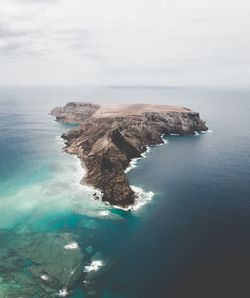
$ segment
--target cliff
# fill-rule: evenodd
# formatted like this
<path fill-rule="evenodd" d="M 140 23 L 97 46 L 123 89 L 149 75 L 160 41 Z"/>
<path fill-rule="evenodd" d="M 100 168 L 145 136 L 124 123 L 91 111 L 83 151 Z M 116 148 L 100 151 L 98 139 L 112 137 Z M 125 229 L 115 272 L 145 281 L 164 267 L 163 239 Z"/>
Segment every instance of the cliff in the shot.
<path fill-rule="evenodd" d="M 65 107 L 56 108 L 52 110 L 51 114 L 55 116 L 57 120 L 65 122 L 77 122 L 81 124 L 61 136 L 66 140 L 66 152 L 77 155 L 87 168 L 87 173 L 83 181 L 102 191 L 102 199 L 112 204 L 125 207 L 134 203 L 135 195 L 124 172 L 129 165 L 131 159 L 138 157 L 145 151 L 147 146 L 163 143 L 162 136 L 171 134 L 190 135 L 195 134 L 196 131 L 203 131 L 207 130 L 205 122 L 200 119 L 199 113 L 194 112 L 189 109 L 181 107 L 160 105 L 144 105 L 140 104 L 126 105 L 105 105 L 101 106 L 88 103 L 68 103 Z"/>

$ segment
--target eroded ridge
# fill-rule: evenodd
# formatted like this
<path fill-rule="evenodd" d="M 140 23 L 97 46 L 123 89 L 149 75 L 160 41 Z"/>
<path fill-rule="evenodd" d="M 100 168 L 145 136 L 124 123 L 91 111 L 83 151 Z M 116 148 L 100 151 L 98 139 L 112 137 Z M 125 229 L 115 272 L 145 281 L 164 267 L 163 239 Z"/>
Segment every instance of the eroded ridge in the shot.
<path fill-rule="evenodd" d="M 52 110 L 51 114 L 55 116 L 58 121 L 69 122 L 76 122 L 80 124 L 79 126 L 70 130 L 61 136 L 66 140 L 66 152 L 77 155 L 86 167 L 87 173 L 81 182 L 89 184 L 102 191 L 102 199 L 114 205 L 125 207 L 134 203 L 135 199 L 135 194 L 130 187 L 128 179 L 125 174 L 126 169 L 133 158 L 139 158 L 149 145 L 163 144 L 162 135 L 178 134 L 181 135 L 191 135 L 208 129 L 204 121 L 200 119 L 199 113 L 191 111 L 190 109 L 184 107 L 161 105 L 134 104 L 130 105 L 98 105 L 89 103 L 71 102 L 62 107 L 58 107 Z"/>

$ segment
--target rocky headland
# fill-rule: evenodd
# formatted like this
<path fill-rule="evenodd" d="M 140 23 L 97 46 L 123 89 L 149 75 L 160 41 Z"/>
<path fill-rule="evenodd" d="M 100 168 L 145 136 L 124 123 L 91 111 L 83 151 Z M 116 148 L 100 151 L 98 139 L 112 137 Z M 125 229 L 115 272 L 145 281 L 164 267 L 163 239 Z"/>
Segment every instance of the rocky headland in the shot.
<path fill-rule="evenodd" d="M 71 154 L 76 154 L 86 168 L 87 172 L 82 182 L 91 185 L 102 192 L 102 200 L 122 207 L 126 207 L 134 203 L 136 195 L 131 188 L 127 177 L 125 171 L 132 159 L 140 157 L 147 147 L 163 143 L 162 136 L 171 134 L 188 135 L 193 135 L 197 132 L 205 131 L 208 129 L 205 124 L 201 119 L 198 113 L 184 107 L 161 105 L 135 104 L 129 105 L 98 105 L 89 103 L 71 102 L 62 107 L 56 107 L 50 113 L 55 116 L 57 120 L 67 123 L 79 123 L 79 126 L 71 129 L 62 135 L 66 142 L 65 151 Z"/>

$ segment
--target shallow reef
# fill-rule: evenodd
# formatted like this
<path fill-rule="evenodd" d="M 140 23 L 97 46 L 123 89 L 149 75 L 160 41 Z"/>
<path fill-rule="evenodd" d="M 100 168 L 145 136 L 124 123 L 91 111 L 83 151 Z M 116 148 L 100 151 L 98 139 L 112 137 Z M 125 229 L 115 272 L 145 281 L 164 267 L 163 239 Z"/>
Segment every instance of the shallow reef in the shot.
<path fill-rule="evenodd" d="M 70 293 L 72 289 L 81 276 L 83 271 L 83 263 L 87 261 L 88 255 L 83 253 L 76 243 L 77 239 L 70 233 L 42 233 L 16 234 L 13 232 L 1 230 L 0 237 L 2 244 L 0 248 L 0 285 L 1 297 L 59 297 Z"/>

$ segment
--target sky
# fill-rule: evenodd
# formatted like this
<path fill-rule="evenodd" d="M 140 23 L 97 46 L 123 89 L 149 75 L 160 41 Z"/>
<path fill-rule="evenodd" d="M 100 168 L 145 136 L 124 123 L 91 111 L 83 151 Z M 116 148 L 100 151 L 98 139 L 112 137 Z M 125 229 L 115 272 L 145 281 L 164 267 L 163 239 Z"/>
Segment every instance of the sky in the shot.
<path fill-rule="evenodd" d="M 111 85 L 183 86 L 216 87 L 249 87 L 250 81 L 250 0 L 109 0 L 0 0 L 0 85 Z"/>

